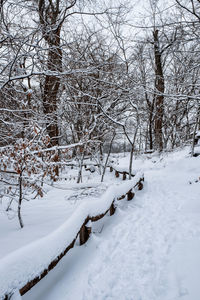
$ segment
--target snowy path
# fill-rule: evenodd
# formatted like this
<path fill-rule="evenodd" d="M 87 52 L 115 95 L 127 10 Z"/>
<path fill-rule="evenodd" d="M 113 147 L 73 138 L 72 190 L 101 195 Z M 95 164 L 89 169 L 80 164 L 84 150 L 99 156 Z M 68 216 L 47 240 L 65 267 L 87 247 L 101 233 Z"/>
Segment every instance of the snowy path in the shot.
<path fill-rule="evenodd" d="M 116 215 L 111 218 L 107 218 L 102 234 L 94 234 L 85 246 L 77 247 L 70 252 L 53 271 L 28 293 L 22 298 L 26 300 L 75 300 L 105 300 L 113 299 L 128 300 L 200 300 L 200 287 L 198 282 L 200 275 L 200 183 L 188 184 L 190 179 L 198 175 L 199 159 L 189 158 L 180 158 L 176 163 L 176 156 L 169 160 L 165 167 L 160 163 L 153 169 L 145 172 L 145 189 L 137 194 L 134 201 L 121 203 Z"/>

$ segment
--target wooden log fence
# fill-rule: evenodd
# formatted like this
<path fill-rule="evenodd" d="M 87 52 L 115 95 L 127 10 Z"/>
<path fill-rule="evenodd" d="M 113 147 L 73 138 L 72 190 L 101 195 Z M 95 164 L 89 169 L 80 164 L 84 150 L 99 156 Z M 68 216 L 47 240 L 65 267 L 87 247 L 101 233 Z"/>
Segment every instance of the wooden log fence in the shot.
<path fill-rule="evenodd" d="M 126 180 L 126 179 L 129 174 L 129 172 L 120 168 L 119 168 L 116 166 L 110 165 L 105 166 L 108 168 L 109 168 L 110 172 L 113 172 L 114 171 L 116 179 L 117 178 L 119 178 L 120 174 L 122 175 L 122 179 L 125 180 Z M 89 164 L 85 163 L 82 165 L 85 169 L 89 170 L 89 167 L 93 166 L 96 167 L 100 167 L 100 164 Z M 68 166 L 69 166 L 73 169 L 74 167 L 78 167 L 80 166 L 74 163 L 69 163 L 65 165 Z M 132 172 L 131 177 L 134 177 L 135 175 L 135 173 L 133 173 Z"/>
<path fill-rule="evenodd" d="M 143 187 L 144 175 L 143 177 L 143 173 L 138 179 L 134 186 L 125 193 L 117 197 L 117 199 L 114 198 L 111 204 L 108 209 L 105 210 L 105 212 L 97 215 L 92 216 L 88 215 L 85 219 L 80 229 L 70 244 L 66 246 L 66 248 L 53 260 L 51 262 L 39 275 L 34 278 L 30 280 L 24 285 L 21 287 L 19 287 L 19 291 L 22 297 L 26 292 L 27 292 L 34 286 L 51 271 L 66 254 L 69 250 L 73 248 L 76 240 L 79 236 L 80 245 L 82 245 L 87 242 L 89 238 L 92 231 L 92 222 L 95 222 L 99 220 L 109 213 L 110 217 L 111 216 L 115 213 L 116 208 L 115 204 L 115 200 L 120 200 L 126 197 L 128 201 L 133 199 L 133 198 L 135 194 L 133 191 L 136 187 L 140 191 Z M 13 291 L 7 291 L 4 295 L 0 295 L 0 299 L 5 300 L 10 300 L 12 299 Z M 40 255 L 40 253 L 37 254 Z"/>
<path fill-rule="evenodd" d="M 116 166 L 108 166 L 106 167 L 110 168 L 110 172 L 116 171 L 115 172 L 115 177 L 116 177 L 118 178 L 120 174 L 122 175 L 122 179 L 125 180 L 126 180 L 126 179 L 129 174 L 129 172 L 122 169 L 120 169 Z M 133 173 L 132 172 L 131 177 L 134 177 L 135 175 L 135 173 Z"/>

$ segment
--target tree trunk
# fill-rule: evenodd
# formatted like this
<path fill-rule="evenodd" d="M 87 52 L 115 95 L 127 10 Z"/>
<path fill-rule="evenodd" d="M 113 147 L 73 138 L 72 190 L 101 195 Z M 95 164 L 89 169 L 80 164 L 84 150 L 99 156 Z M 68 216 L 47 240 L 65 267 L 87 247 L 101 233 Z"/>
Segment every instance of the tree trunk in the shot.
<path fill-rule="evenodd" d="M 153 113 L 154 112 L 150 111 L 149 122 L 149 149 L 152 150 L 153 148 L 153 138 L 152 127 L 152 123 Z"/>
<path fill-rule="evenodd" d="M 58 145 L 58 135 L 59 133 L 57 115 L 57 98 L 59 90 L 60 84 L 60 80 L 59 76 L 51 75 L 46 75 L 45 80 L 43 92 L 43 103 L 44 113 L 46 117 L 47 121 L 46 120 L 47 131 L 50 137 L 51 141 L 50 140 L 51 146 Z M 49 49 L 47 66 L 49 71 L 60 74 L 58 73 L 62 71 L 62 52 L 60 48 L 60 30 L 58 30 L 57 33 L 54 33 L 54 43 L 49 43 Z"/>
<path fill-rule="evenodd" d="M 80 159 L 79 170 L 78 174 L 77 183 L 83 182 L 82 181 L 82 172 L 83 162 L 85 154 L 85 146 L 84 148 Z"/>
<path fill-rule="evenodd" d="M 139 116 L 137 116 L 137 126 L 135 130 L 133 141 L 131 144 L 130 160 L 129 163 L 129 180 L 131 180 L 132 176 L 132 168 L 133 156 L 135 145 L 136 138 L 137 136 L 138 128 L 139 120 Z"/>
<path fill-rule="evenodd" d="M 47 42 L 48 46 L 47 69 L 48 74 L 45 77 L 42 95 L 43 104 L 43 108 L 46 119 L 46 123 L 47 131 L 50 137 L 50 146 L 58 145 L 58 133 L 57 108 L 57 98 L 59 90 L 60 84 L 60 79 L 59 74 L 62 70 L 62 51 L 60 41 L 60 34 L 62 23 L 59 19 L 60 9 L 60 0 L 55 1 L 57 2 L 40 0 L 38 2 L 38 9 L 40 24 L 42 31 L 43 38 Z"/>
<path fill-rule="evenodd" d="M 103 170 L 102 177 L 101 178 L 101 182 L 103 182 L 104 177 L 107 165 L 109 157 L 111 152 L 112 146 L 113 141 L 115 137 L 115 132 L 111 140 L 110 144 L 109 149 L 106 160 Z"/>
<path fill-rule="evenodd" d="M 164 91 L 164 82 L 163 69 L 162 62 L 161 57 L 162 59 L 162 53 L 159 46 L 158 30 L 153 31 L 154 42 L 154 46 L 155 66 L 155 109 L 156 109 L 154 126 L 155 130 L 155 149 L 159 151 L 159 152 L 163 150 L 162 130 L 163 122 L 163 117 Z"/>
<path fill-rule="evenodd" d="M 18 208 L 18 217 L 19 223 L 21 228 L 25 227 L 24 226 L 21 215 L 21 211 L 22 195 L 22 173 L 21 171 L 19 178 L 19 193 Z"/>
<path fill-rule="evenodd" d="M 49 147 L 53 146 L 57 146 L 59 142 L 59 131 L 57 114 L 58 102 L 58 95 L 60 84 L 60 74 L 62 71 L 62 52 L 60 40 L 60 34 L 62 23 L 59 19 L 60 9 L 60 0 L 55 1 L 57 2 L 40 0 L 38 2 L 38 8 L 40 24 L 42 30 L 42 34 L 44 39 L 48 44 L 47 69 L 48 74 L 45 77 L 43 89 L 42 94 L 43 107 L 43 111 L 45 116 L 46 126 L 47 132 L 50 138 Z M 58 164 L 55 168 L 55 173 L 57 177 L 59 174 Z"/>
<path fill-rule="evenodd" d="M 191 152 L 191 156 L 195 155 L 194 154 L 195 141 L 195 137 L 199 126 L 200 113 L 199 108 L 197 114 L 195 125 L 195 126 L 193 134 L 192 143 Z"/>
<path fill-rule="evenodd" d="M 129 180 L 131 180 L 131 179 L 132 175 L 131 177 L 132 173 L 132 165 L 133 159 L 134 147 L 134 143 L 131 148 L 130 156 L 129 167 Z"/>

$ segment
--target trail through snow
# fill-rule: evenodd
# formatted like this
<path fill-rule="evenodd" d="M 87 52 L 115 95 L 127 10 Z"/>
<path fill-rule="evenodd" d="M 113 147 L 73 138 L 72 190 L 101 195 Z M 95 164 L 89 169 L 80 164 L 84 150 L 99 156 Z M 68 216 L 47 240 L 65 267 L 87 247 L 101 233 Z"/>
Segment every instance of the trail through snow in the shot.
<path fill-rule="evenodd" d="M 199 158 L 185 158 L 185 151 L 175 154 L 145 171 L 145 186 L 143 191 L 137 193 L 133 201 L 121 201 L 114 217 L 107 217 L 102 232 L 93 234 L 87 244 L 81 247 L 77 246 L 66 256 L 49 275 L 22 298 L 25 300 L 95 300 L 109 300 L 113 299 L 128 300 L 200 300 L 200 287 L 199 283 L 200 273 L 200 183 L 192 180 L 199 177 Z"/>

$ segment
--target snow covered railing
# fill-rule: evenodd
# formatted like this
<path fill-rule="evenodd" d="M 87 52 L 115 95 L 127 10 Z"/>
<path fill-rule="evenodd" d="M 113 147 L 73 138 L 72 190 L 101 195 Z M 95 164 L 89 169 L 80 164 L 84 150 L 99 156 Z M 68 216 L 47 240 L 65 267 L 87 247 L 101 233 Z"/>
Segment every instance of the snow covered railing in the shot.
<path fill-rule="evenodd" d="M 139 173 L 131 180 L 129 180 L 119 185 L 115 185 L 109 188 L 99 200 L 92 202 L 86 202 L 82 203 L 67 221 L 55 231 L 48 235 L 32 243 L 13 252 L 0 260 L 0 300 L 8 300 L 13 298 L 16 293 L 23 295 L 48 274 L 49 271 L 54 268 L 64 255 L 73 247 L 78 236 L 80 239 L 80 245 L 84 244 L 89 237 L 91 230 L 91 223 L 97 221 L 104 217 L 109 212 L 112 216 L 115 211 L 115 201 L 124 198 L 127 194 L 127 200 L 131 200 L 134 196 L 135 188 L 142 190 L 144 178 L 143 173 Z"/>
<path fill-rule="evenodd" d="M 129 170 L 118 166 L 119 165 L 109 164 L 105 167 L 110 169 L 110 172 L 115 172 L 115 177 L 119 177 L 119 173 L 120 174 L 124 175 L 122 176 L 123 180 L 126 180 L 126 175 L 129 175 Z M 102 166 L 98 163 L 86 162 L 88 163 L 83 163 L 82 166 L 89 170 L 91 166 L 92 167 L 98 167 Z M 77 163 L 71 162 L 64 165 L 67 165 L 65 166 L 76 167 L 80 167 Z M 136 172 L 132 170 L 131 177 L 134 177 L 136 174 Z"/>
<path fill-rule="evenodd" d="M 115 173 L 115 176 L 118 177 L 119 177 L 119 174 L 121 174 L 124 176 L 122 177 L 124 181 L 125 179 L 126 181 L 126 175 L 130 175 L 129 174 L 128 168 L 127 170 L 116 165 L 109 165 L 106 167 L 110 168 L 110 172 L 112 172 L 114 169 Z M 131 176 L 132 177 L 134 177 L 136 174 L 136 172 L 132 171 Z"/>

